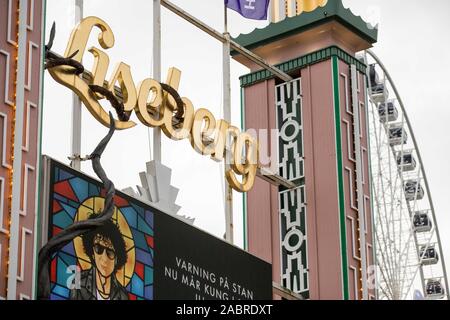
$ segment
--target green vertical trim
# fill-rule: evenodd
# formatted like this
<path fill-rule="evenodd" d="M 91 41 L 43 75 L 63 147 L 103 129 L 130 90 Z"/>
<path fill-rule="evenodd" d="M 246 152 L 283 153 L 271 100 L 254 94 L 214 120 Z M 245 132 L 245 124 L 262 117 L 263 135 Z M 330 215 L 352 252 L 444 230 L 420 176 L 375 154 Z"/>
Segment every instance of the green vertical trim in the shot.
<path fill-rule="evenodd" d="M 345 203 L 344 190 L 343 167 L 342 147 L 341 136 L 341 125 L 340 100 L 338 58 L 335 55 L 332 59 L 333 80 L 334 102 L 336 136 L 336 150 L 337 166 L 339 201 L 340 232 L 341 242 L 342 277 L 343 283 L 343 294 L 344 300 L 349 300 L 348 273 L 347 249 L 346 232 L 346 226 Z"/>
<path fill-rule="evenodd" d="M 247 205 L 247 195 L 245 192 L 243 195 L 243 202 L 242 200 L 243 206 L 243 231 L 244 235 L 243 242 L 243 246 L 245 251 L 248 251 L 248 241 L 247 218 L 247 209 L 246 211 Z"/>
<path fill-rule="evenodd" d="M 35 296 L 31 298 L 37 299 L 39 281 L 38 280 L 38 261 L 37 256 L 41 246 L 40 246 L 42 239 L 42 225 L 41 227 L 42 220 L 41 218 L 43 213 L 42 206 L 42 197 L 43 173 L 42 150 L 43 115 L 44 103 L 43 104 L 44 96 L 44 78 L 45 50 L 46 20 L 47 0 L 43 0 L 42 15 L 43 18 L 41 22 L 42 23 L 41 48 L 41 69 L 40 82 L 41 80 L 40 88 L 39 107 L 40 111 L 39 116 L 39 125 L 40 123 L 38 142 L 38 148 L 37 162 L 40 165 L 37 167 L 38 173 L 37 183 L 38 183 L 37 195 L 38 200 L 37 205 L 37 224 L 35 228 L 37 234 L 35 238 L 34 248 L 35 252 L 35 265 L 34 270 L 35 274 L 34 276 Z"/>
<path fill-rule="evenodd" d="M 248 251 L 248 230 L 247 209 L 247 193 L 243 193 L 242 198 L 242 203 L 243 209 L 242 207 L 243 219 L 243 244 L 244 250 Z M 244 132 L 245 130 L 245 113 L 244 88 L 241 88 L 240 93 L 241 103 L 240 108 L 241 106 L 241 131 Z"/>

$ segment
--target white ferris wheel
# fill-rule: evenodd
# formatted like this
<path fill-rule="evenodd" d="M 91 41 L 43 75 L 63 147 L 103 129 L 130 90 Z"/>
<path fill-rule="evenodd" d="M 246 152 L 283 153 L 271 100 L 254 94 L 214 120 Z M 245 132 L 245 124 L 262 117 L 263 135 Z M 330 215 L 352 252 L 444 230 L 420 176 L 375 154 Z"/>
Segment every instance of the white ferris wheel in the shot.
<path fill-rule="evenodd" d="M 415 289 L 421 288 L 422 296 L 426 299 L 449 299 L 449 290 L 439 231 L 430 189 L 420 153 L 405 106 L 393 81 L 387 70 L 380 60 L 372 51 L 367 50 L 362 58 L 368 67 L 368 111 L 371 163 L 373 210 L 375 227 L 374 234 L 377 269 L 377 287 L 378 299 L 399 300 L 412 299 Z"/>

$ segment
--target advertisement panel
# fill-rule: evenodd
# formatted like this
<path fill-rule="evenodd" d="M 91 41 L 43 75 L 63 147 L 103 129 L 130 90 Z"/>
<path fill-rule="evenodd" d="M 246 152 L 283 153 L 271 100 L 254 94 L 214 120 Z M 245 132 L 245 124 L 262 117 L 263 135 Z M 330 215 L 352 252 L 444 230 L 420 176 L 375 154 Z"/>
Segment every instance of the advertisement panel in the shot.
<path fill-rule="evenodd" d="M 172 216 L 159 211 L 144 203 L 117 191 L 114 200 L 115 207 L 112 219 L 105 225 L 76 238 L 57 252 L 52 259 L 50 268 L 51 300 L 151 300 L 155 299 L 220 300 L 261 300 L 272 299 L 272 272 L 271 265 L 235 247 Z M 96 216 L 103 211 L 105 193 L 100 182 L 51 159 L 46 158 L 46 220 L 48 224 L 48 238 L 52 237 L 75 222 L 85 220 Z"/>

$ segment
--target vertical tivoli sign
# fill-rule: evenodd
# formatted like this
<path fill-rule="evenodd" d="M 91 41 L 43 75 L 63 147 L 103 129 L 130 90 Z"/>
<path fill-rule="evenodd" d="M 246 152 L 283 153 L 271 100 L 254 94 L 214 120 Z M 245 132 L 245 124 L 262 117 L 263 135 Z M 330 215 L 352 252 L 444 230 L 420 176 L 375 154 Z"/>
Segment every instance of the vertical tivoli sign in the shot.
<path fill-rule="evenodd" d="M 123 62 L 118 63 L 109 81 L 105 80 L 110 61 L 106 52 L 96 47 L 92 47 L 87 50 L 94 56 L 94 62 L 91 79 L 87 80 L 73 73 L 73 67 L 67 66 L 60 66 L 49 68 L 49 72 L 56 81 L 74 91 L 79 97 L 91 114 L 102 124 L 108 127 L 110 122 L 108 114 L 99 101 L 105 98 L 98 93 L 91 91 L 89 85 L 99 86 L 109 90 L 113 94 L 123 103 L 125 112 L 130 113 L 134 111 L 140 122 L 149 127 L 160 127 L 167 137 L 173 140 L 189 139 L 192 146 L 200 154 L 209 156 L 216 161 L 226 160 L 230 165 L 226 173 L 227 180 L 232 188 L 240 192 L 248 192 L 253 186 L 259 161 L 258 145 L 256 140 L 248 133 L 242 132 L 236 127 L 224 120 L 216 120 L 212 112 L 202 108 L 195 110 L 191 101 L 185 97 L 181 98 L 183 106 L 182 117 L 174 117 L 178 107 L 173 96 L 169 95 L 156 80 L 149 78 L 141 81 L 136 88 L 132 75 L 130 66 Z M 87 17 L 73 30 L 64 56 L 70 57 L 77 62 L 81 63 L 90 35 L 94 28 L 100 29 L 98 40 L 101 47 L 106 50 L 113 47 L 115 40 L 113 32 L 106 22 L 96 17 Z M 179 84 L 181 72 L 174 68 L 170 68 L 168 77 L 167 84 L 176 90 Z M 125 121 L 115 120 L 116 129 L 128 129 L 137 125 L 132 121 Z M 118 95 L 115 90 L 120 87 Z"/>
<path fill-rule="evenodd" d="M 279 187 L 279 201 L 281 241 L 282 283 L 284 287 L 302 295 L 305 299 L 309 299 L 309 274 L 307 256 L 307 245 L 305 177 L 304 168 L 303 125 L 301 87 L 301 79 L 296 79 L 290 82 L 276 86 L 276 97 L 277 119 L 279 134 L 279 175 L 295 184 L 296 188 L 289 190 Z"/>

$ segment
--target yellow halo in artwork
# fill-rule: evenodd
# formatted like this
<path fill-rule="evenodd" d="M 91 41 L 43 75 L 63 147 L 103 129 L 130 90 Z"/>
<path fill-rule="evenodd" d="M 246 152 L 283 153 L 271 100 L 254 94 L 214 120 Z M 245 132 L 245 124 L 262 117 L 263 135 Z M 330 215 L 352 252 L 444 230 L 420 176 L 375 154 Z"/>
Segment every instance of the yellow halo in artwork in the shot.
<path fill-rule="evenodd" d="M 135 249 L 133 237 L 131 230 L 121 210 L 114 206 L 114 212 L 111 220 L 118 226 L 125 242 L 127 255 L 127 261 L 124 267 L 116 271 L 116 277 L 118 281 L 122 286 L 126 287 L 130 281 L 133 275 L 135 266 Z M 105 199 L 101 197 L 91 197 L 83 202 L 78 209 L 75 218 L 75 222 L 87 220 L 93 213 L 98 213 L 102 211 L 104 207 Z M 84 250 L 81 237 L 76 237 L 73 241 L 76 255 L 80 266 L 83 271 L 91 268 L 91 262 Z"/>

